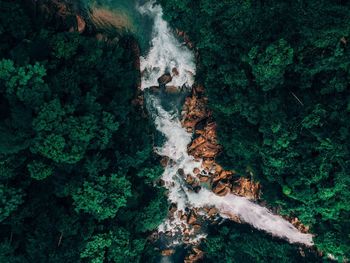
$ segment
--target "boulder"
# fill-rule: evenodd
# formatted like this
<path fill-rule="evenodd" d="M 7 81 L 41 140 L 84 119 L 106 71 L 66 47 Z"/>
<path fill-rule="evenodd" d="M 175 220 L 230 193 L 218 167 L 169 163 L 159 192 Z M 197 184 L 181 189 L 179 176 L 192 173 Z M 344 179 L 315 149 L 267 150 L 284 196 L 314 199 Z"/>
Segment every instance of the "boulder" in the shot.
<path fill-rule="evenodd" d="M 200 182 L 204 183 L 209 181 L 210 178 L 206 175 L 200 175 L 199 178 Z"/>
<path fill-rule="evenodd" d="M 172 76 L 168 73 L 163 74 L 161 77 L 158 78 L 158 82 L 160 86 L 162 85 L 166 85 L 168 83 L 172 81 Z"/>
<path fill-rule="evenodd" d="M 195 223 L 197 219 L 196 218 L 195 214 L 192 212 L 191 212 L 187 219 L 187 223 L 191 225 Z"/>
<path fill-rule="evenodd" d="M 166 156 L 162 158 L 160 162 L 162 166 L 162 167 L 166 167 L 167 166 L 169 161 L 169 157 L 166 157 Z"/>
<path fill-rule="evenodd" d="M 86 27 L 86 23 L 83 18 L 79 15 L 76 15 L 77 25 L 77 29 L 79 33 L 83 33 L 84 32 Z"/>
<path fill-rule="evenodd" d="M 170 206 L 169 211 L 172 215 L 177 209 L 177 205 L 174 203 L 173 202 Z"/>
<path fill-rule="evenodd" d="M 165 92 L 169 94 L 175 94 L 181 92 L 181 91 L 178 87 L 174 86 L 166 86 L 165 88 Z"/>
<path fill-rule="evenodd" d="M 249 199 L 256 200 L 260 198 L 260 189 L 261 187 L 259 183 L 255 183 L 246 178 L 241 177 L 236 182 L 235 180 L 235 185 L 232 189 L 233 192 L 238 195 L 243 196 Z"/>
<path fill-rule="evenodd" d="M 164 250 L 161 252 L 162 256 L 170 256 L 175 253 L 175 250 L 173 249 L 168 249 Z"/>
<path fill-rule="evenodd" d="M 229 177 L 233 175 L 233 172 L 229 171 L 221 171 L 218 175 L 217 173 L 213 180 L 213 182 L 216 182 L 224 179 L 228 179 Z"/>
<path fill-rule="evenodd" d="M 213 191 L 216 195 L 217 194 L 224 190 L 226 186 L 227 185 L 219 181 L 215 187 L 214 186 Z"/>
<path fill-rule="evenodd" d="M 225 183 L 222 183 L 220 180 L 219 183 L 213 188 L 213 192 L 218 195 L 220 196 L 224 196 L 230 192 L 230 185 Z"/>
<path fill-rule="evenodd" d="M 193 174 L 197 175 L 198 174 L 200 173 L 200 169 L 196 167 L 196 168 L 193 169 Z"/>
<path fill-rule="evenodd" d="M 172 70 L 173 77 L 174 76 L 178 76 L 179 74 L 179 73 L 176 67 L 175 66 Z"/>
<path fill-rule="evenodd" d="M 218 212 L 219 211 L 215 208 L 213 207 L 211 208 L 210 208 L 208 212 L 208 216 L 211 217 L 217 214 Z"/>

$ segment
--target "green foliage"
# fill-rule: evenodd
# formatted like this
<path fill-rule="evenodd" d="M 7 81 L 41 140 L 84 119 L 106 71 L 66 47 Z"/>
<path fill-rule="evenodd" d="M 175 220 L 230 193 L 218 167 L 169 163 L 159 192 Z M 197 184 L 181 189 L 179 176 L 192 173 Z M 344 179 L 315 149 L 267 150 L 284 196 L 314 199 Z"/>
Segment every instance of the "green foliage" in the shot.
<path fill-rule="evenodd" d="M 116 214 L 120 207 L 126 206 L 127 198 L 131 196 L 131 187 L 130 183 L 125 177 L 114 174 L 108 176 L 99 176 L 92 182 L 85 181 L 82 187 L 77 190 L 77 192 L 72 195 L 76 211 L 80 211 L 81 210 L 87 213 L 94 215 L 98 220 L 102 220 L 115 217 Z"/>
<path fill-rule="evenodd" d="M 252 68 L 252 72 L 258 85 L 262 87 L 263 91 L 268 91 L 274 88 L 278 85 L 282 85 L 284 80 L 284 75 L 287 66 L 293 62 L 293 50 L 284 39 L 280 39 L 278 43 L 274 43 L 268 46 L 264 52 L 259 54 L 258 47 L 254 47 L 250 50 L 248 54 L 249 58 L 249 63 Z"/>
<path fill-rule="evenodd" d="M 158 179 L 161 177 L 163 170 L 161 166 L 156 166 L 154 167 L 147 167 L 141 170 L 137 173 L 137 176 L 144 179 L 146 183 L 150 184 L 151 185 Z"/>
<path fill-rule="evenodd" d="M 19 205 L 23 203 L 23 196 L 24 196 L 21 190 L 11 187 L 9 187 L 3 184 L 0 184 L 0 222 L 4 221 L 9 215 L 17 209 Z"/>
<path fill-rule="evenodd" d="M 50 166 L 43 163 L 39 161 L 34 161 L 27 165 L 27 167 L 30 175 L 33 179 L 40 180 L 42 180 L 52 175 L 53 171 L 53 168 Z"/>
<path fill-rule="evenodd" d="M 115 232 L 110 232 L 106 234 L 100 234 L 93 236 L 91 240 L 88 241 L 84 249 L 81 254 L 80 253 L 81 258 L 87 258 L 88 262 L 95 263 L 101 263 L 106 262 L 106 258 L 110 262 L 121 263 L 130 261 L 131 262 L 139 262 L 140 258 L 139 256 L 140 252 L 144 249 L 145 241 L 139 239 L 131 240 L 130 233 L 126 230 L 122 228 L 118 228 Z"/>
<path fill-rule="evenodd" d="M 287 243 L 287 242 L 272 238 L 266 234 L 251 229 L 247 226 L 240 226 L 236 224 L 227 224 L 219 227 L 217 231 L 210 232 L 208 237 L 204 244 L 204 248 L 207 253 L 205 255 L 205 262 L 228 262 L 232 263 L 239 262 L 299 262 L 322 262 L 321 259 L 317 259 L 316 255 L 308 249 L 301 249 Z"/>
<path fill-rule="evenodd" d="M 60 33 L 55 35 L 51 41 L 52 42 L 53 54 L 56 58 L 61 59 L 69 59 L 76 54 L 79 46 L 80 36 L 77 34 Z"/>
<path fill-rule="evenodd" d="M 149 122 L 131 102 L 136 93 L 138 78 L 133 59 L 134 55 L 129 48 L 130 41 L 134 41 L 131 36 L 121 36 L 115 41 L 99 41 L 93 28 L 89 28 L 84 34 L 70 33 L 69 29 L 76 18 L 68 3 L 65 16 L 58 15 L 56 2 L 48 1 L 19 1 L 0 0 L 0 134 L 0 262 L 21 263 L 26 262 L 51 263 L 72 262 L 143 262 L 143 256 L 154 253 L 153 245 L 147 239 L 148 231 L 152 231 L 163 218 L 167 210 L 167 199 L 152 185 L 161 172 L 158 159 L 152 152 L 152 138 L 153 128 Z M 143 214 L 142 222 L 134 219 Z"/>

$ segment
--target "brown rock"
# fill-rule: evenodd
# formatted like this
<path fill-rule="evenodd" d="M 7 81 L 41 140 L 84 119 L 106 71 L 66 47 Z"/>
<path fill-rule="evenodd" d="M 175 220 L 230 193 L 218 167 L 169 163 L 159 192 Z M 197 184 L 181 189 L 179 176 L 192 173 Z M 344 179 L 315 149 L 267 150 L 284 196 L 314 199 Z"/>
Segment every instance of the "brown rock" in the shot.
<path fill-rule="evenodd" d="M 77 24 L 77 28 L 79 33 L 83 33 L 84 32 L 86 27 L 86 23 L 83 18 L 79 15 L 76 15 Z"/>
<path fill-rule="evenodd" d="M 164 250 L 161 252 L 162 256 L 169 256 L 175 253 L 175 250 L 173 249 L 168 249 Z"/>
<path fill-rule="evenodd" d="M 167 166 L 169 161 L 169 157 L 163 157 L 160 162 L 162 166 L 162 167 L 166 167 Z"/>
<path fill-rule="evenodd" d="M 214 208 L 210 208 L 208 212 L 208 216 L 211 217 L 217 214 L 218 212 L 218 210 L 217 209 L 213 207 Z"/>
<path fill-rule="evenodd" d="M 172 74 L 175 76 L 178 76 L 179 74 L 178 70 L 176 70 L 178 69 L 174 67 L 172 70 Z"/>
<path fill-rule="evenodd" d="M 201 225 L 197 224 L 193 224 L 193 226 L 192 226 L 194 230 L 194 231 L 198 232 L 201 228 Z"/>
<path fill-rule="evenodd" d="M 165 85 L 170 82 L 171 82 L 172 78 L 170 74 L 168 73 L 163 74 L 160 78 L 159 76 L 158 81 L 159 85 Z"/>
<path fill-rule="evenodd" d="M 213 190 L 214 193 L 220 196 L 224 196 L 230 192 L 230 188 L 229 184 L 224 183 L 223 184 L 220 180 Z"/>
<path fill-rule="evenodd" d="M 217 182 L 219 183 L 213 188 L 213 192 L 216 194 L 217 194 L 224 190 L 226 186 L 227 185 L 221 182 Z"/>
<path fill-rule="evenodd" d="M 236 184 L 236 186 L 232 188 L 232 190 L 235 194 L 246 197 L 246 198 L 256 200 L 260 198 L 260 188 L 261 188 L 259 183 L 255 183 L 246 178 L 244 178 L 242 177 L 235 182 Z"/>
<path fill-rule="evenodd" d="M 194 168 L 193 171 L 194 174 L 196 175 L 200 173 L 200 169 L 198 168 Z"/>
<path fill-rule="evenodd" d="M 166 86 L 165 88 L 165 92 L 171 94 L 175 94 L 180 92 L 181 91 L 178 87 L 174 86 Z"/>
<path fill-rule="evenodd" d="M 200 175 L 199 179 L 201 183 L 202 182 L 208 182 L 210 178 L 208 176 L 204 175 Z"/>
<path fill-rule="evenodd" d="M 173 202 L 170 206 L 169 210 L 171 214 L 172 213 L 173 214 L 177 209 L 177 205 L 174 203 Z"/>
<path fill-rule="evenodd" d="M 191 175 L 187 175 L 186 180 L 187 183 L 191 185 L 193 184 L 195 180 Z"/>
<path fill-rule="evenodd" d="M 189 216 L 187 220 L 188 224 L 192 225 L 193 224 L 195 223 L 197 219 L 196 218 L 195 214 L 192 212 Z"/>
<path fill-rule="evenodd" d="M 221 171 L 221 173 L 214 177 L 213 182 L 217 182 L 217 181 L 229 178 L 232 174 L 233 176 L 233 172 L 229 171 Z"/>

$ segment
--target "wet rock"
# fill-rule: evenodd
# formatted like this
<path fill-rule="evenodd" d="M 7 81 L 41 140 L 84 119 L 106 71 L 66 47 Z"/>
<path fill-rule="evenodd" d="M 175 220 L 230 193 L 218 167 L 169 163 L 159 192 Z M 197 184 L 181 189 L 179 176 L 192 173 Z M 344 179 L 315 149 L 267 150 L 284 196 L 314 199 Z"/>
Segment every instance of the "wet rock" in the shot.
<path fill-rule="evenodd" d="M 160 93 L 161 91 L 161 89 L 157 86 L 152 86 L 148 89 L 153 93 Z"/>
<path fill-rule="evenodd" d="M 161 77 L 157 78 L 159 79 L 157 80 L 160 86 L 165 85 L 170 82 L 172 81 L 172 76 L 168 73 L 163 74 Z"/>
<path fill-rule="evenodd" d="M 230 188 L 229 185 L 220 181 L 219 181 L 217 185 L 213 188 L 213 192 L 218 195 L 221 196 L 223 196 L 229 193 L 230 192 Z"/>
<path fill-rule="evenodd" d="M 187 220 L 188 224 L 190 224 L 190 225 L 195 223 L 197 220 L 197 219 L 194 213 L 193 212 L 191 213 L 190 214 Z"/>
<path fill-rule="evenodd" d="M 209 181 L 210 177 L 209 179 L 209 176 L 205 175 L 200 175 L 199 178 L 200 182 L 204 183 Z"/>
<path fill-rule="evenodd" d="M 195 178 L 190 175 L 187 175 L 186 179 L 186 183 L 189 183 L 187 184 L 192 185 L 194 183 L 195 179 Z"/>
<path fill-rule="evenodd" d="M 194 174 L 196 175 L 200 173 L 200 169 L 198 168 L 194 168 L 193 171 Z"/>
<path fill-rule="evenodd" d="M 174 76 L 178 76 L 179 74 L 179 73 L 176 67 L 175 66 L 172 70 L 173 77 Z"/>
<path fill-rule="evenodd" d="M 197 185 L 192 188 L 195 193 L 197 193 L 201 190 L 201 186 L 199 185 Z"/>
<path fill-rule="evenodd" d="M 175 250 L 173 249 L 168 249 L 164 250 L 161 252 L 162 256 L 170 256 L 175 253 Z"/>
<path fill-rule="evenodd" d="M 195 232 L 199 232 L 201 228 L 201 225 L 199 224 L 193 224 L 193 226 L 192 226 Z"/>
<path fill-rule="evenodd" d="M 169 211 L 172 215 L 177 209 L 177 204 L 173 203 L 170 205 Z"/>
<path fill-rule="evenodd" d="M 213 182 L 218 182 L 216 181 L 227 179 L 234 174 L 233 173 L 232 171 L 222 171 L 214 177 Z"/>
<path fill-rule="evenodd" d="M 212 217 L 218 213 L 218 210 L 217 209 L 213 207 L 214 208 L 210 208 L 208 212 L 208 216 L 211 217 Z"/>
<path fill-rule="evenodd" d="M 167 166 L 169 161 L 169 157 L 163 157 L 160 162 L 162 166 L 162 167 L 166 167 Z"/>
<path fill-rule="evenodd" d="M 181 92 L 181 89 L 177 88 L 179 87 L 173 86 L 166 86 L 165 88 L 165 92 L 169 94 L 175 94 Z"/>
<path fill-rule="evenodd" d="M 215 162 L 213 157 L 209 157 L 211 158 L 203 158 L 203 160 L 202 167 L 206 169 L 207 170 L 211 170 L 214 165 Z"/>
<path fill-rule="evenodd" d="M 182 177 L 186 176 L 185 175 L 184 171 L 181 167 L 179 170 L 178 168 L 178 174 Z"/>

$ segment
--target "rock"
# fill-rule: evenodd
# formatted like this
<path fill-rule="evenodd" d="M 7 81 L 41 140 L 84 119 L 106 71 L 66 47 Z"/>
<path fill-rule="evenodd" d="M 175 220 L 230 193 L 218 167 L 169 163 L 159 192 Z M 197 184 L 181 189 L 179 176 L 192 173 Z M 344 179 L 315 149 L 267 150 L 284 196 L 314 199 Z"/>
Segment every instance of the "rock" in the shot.
<path fill-rule="evenodd" d="M 192 252 L 194 253 L 192 253 L 186 257 L 184 262 L 187 263 L 192 263 L 196 262 L 201 259 L 202 259 L 204 255 L 203 251 L 202 251 L 199 249 L 195 247 L 191 249 L 194 251 Z"/>
<path fill-rule="evenodd" d="M 171 94 L 175 94 L 181 92 L 181 91 L 178 87 L 174 86 L 166 86 L 165 88 L 165 92 Z"/>
<path fill-rule="evenodd" d="M 163 157 L 160 162 L 162 166 L 162 167 L 166 167 L 167 166 L 169 161 L 169 157 Z"/>
<path fill-rule="evenodd" d="M 179 170 L 178 168 L 178 174 L 182 177 L 186 176 L 185 175 L 184 171 L 181 167 Z"/>
<path fill-rule="evenodd" d="M 217 209 L 213 207 L 214 208 L 210 208 L 208 212 L 208 216 L 211 217 L 217 214 L 218 212 L 218 210 Z"/>
<path fill-rule="evenodd" d="M 193 224 L 193 226 L 192 226 L 195 232 L 199 232 L 200 228 L 201 230 L 201 225 L 199 224 Z"/>
<path fill-rule="evenodd" d="M 204 175 L 200 175 L 199 178 L 200 182 L 204 182 L 202 183 L 207 182 L 208 182 L 210 178 L 208 176 Z"/>
<path fill-rule="evenodd" d="M 158 78 L 158 82 L 160 86 L 162 85 L 166 85 L 168 83 L 172 81 L 172 76 L 168 73 L 163 74 L 161 77 Z"/>
<path fill-rule="evenodd" d="M 77 25 L 77 29 L 79 33 L 83 33 L 84 32 L 86 27 L 86 23 L 80 15 L 76 15 Z"/>
<path fill-rule="evenodd" d="M 179 74 L 179 73 L 176 67 L 175 66 L 172 70 L 173 77 L 174 76 L 178 76 Z"/>
<path fill-rule="evenodd" d="M 161 91 L 161 89 L 157 86 L 152 86 L 148 89 L 153 93 L 160 93 Z"/>
<path fill-rule="evenodd" d="M 177 209 L 177 204 L 174 203 L 173 202 L 170 206 L 169 210 L 172 215 Z"/>
<path fill-rule="evenodd" d="M 187 220 L 188 224 L 192 225 L 193 224 L 195 223 L 197 219 L 196 218 L 195 214 L 192 212 L 191 212 Z"/>
<path fill-rule="evenodd" d="M 218 182 L 218 184 L 213 188 L 213 192 L 216 194 L 217 194 L 224 190 L 226 186 L 224 183 L 220 182 Z"/>
<path fill-rule="evenodd" d="M 168 249 L 164 250 L 161 252 L 162 256 L 170 256 L 175 253 L 175 250 L 173 249 Z"/>
<path fill-rule="evenodd" d="M 236 184 L 232 189 L 233 192 L 238 195 L 243 196 L 249 199 L 256 200 L 260 198 L 260 188 L 261 188 L 259 183 L 255 183 L 246 178 L 240 178 L 234 183 Z"/>
<path fill-rule="evenodd" d="M 218 195 L 221 196 L 223 196 L 229 193 L 230 192 L 230 188 L 229 184 L 224 183 L 220 181 L 219 181 L 217 185 L 213 188 L 213 192 Z"/>
<path fill-rule="evenodd" d="M 195 180 L 191 175 L 187 175 L 186 179 L 186 183 L 190 184 L 191 186 L 193 184 Z"/>
<path fill-rule="evenodd" d="M 197 185 L 193 187 L 193 191 L 196 193 L 197 193 L 201 190 L 201 186 L 199 185 Z"/>
<path fill-rule="evenodd" d="M 200 169 L 196 167 L 196 168 L 193 169 L 193 173 L 196 175 L 200 173 Z"/>
<path fill-rule="evenodd" d="M 206 169 L 207 170 L 211 170 L 214 164 L 214 158 L 203 158 L 203 160 L 202 167 Z"/>
<path fill-rule="evenodd" d="M 220 174 L 216 174 L 218 175 L 214 177 L 213 182 L 216 182 L 220 180 L 227 179 L 234 174 L 232 173 L 234 172 L 228 171 L 221 171 Z"/>

